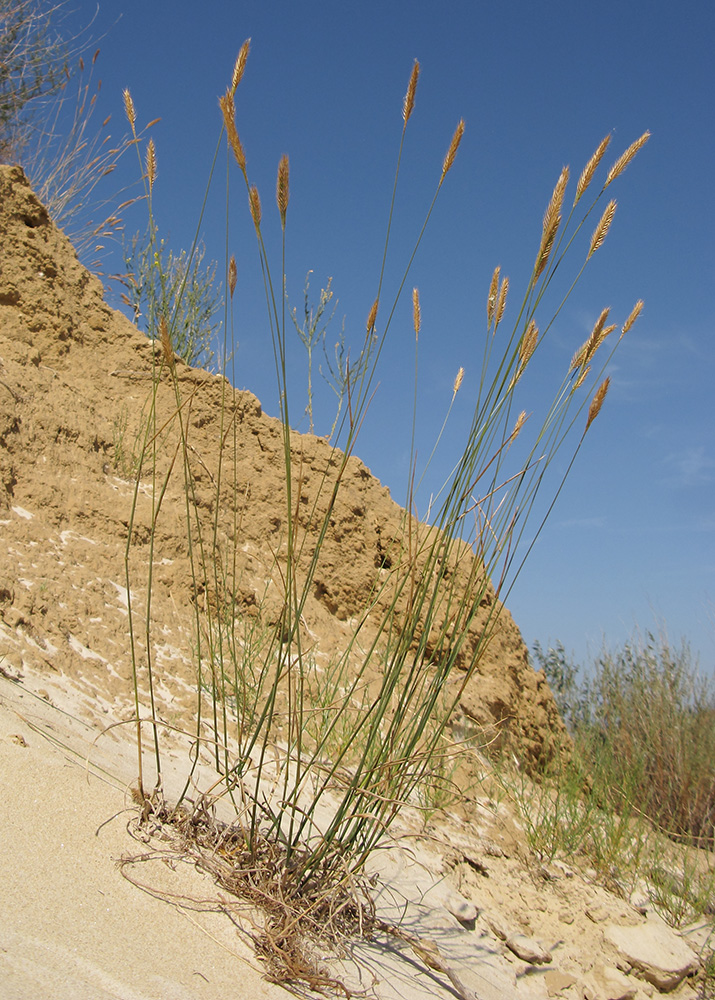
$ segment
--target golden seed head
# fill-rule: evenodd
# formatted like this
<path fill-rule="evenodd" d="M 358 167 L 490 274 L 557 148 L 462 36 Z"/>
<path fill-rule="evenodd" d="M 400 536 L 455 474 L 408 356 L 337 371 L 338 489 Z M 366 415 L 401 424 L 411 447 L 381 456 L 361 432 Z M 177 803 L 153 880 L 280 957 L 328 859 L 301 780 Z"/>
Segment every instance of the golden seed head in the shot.
<path fill-rule="evenodd" d="M 125 88 L 123 92 L 123 97 L 126 116 L 128 120 L 133 133 L 135 135 L 136 114 L 134 104 L 129 89 Z"/>
<path fill-rule="evenodd" d="M 368 334 L 372 333 L 374 331 L 376 320 L 378 308 L 378 299 L 376 299 L 373 304 L 371 308 L 370 312 L 368 316 L 366 329 Z"/>
<path fill-rule="evenodd" d="M 578 389 L 583 383 L 586 379 L 591 369 L 591 365 L 586 365 L 581 372 L 578 377 L 574 385 L 574 390 Z"/>
<path fill-rule="evenodd" d="M 614 217 L 617 206 L 615 200 L 611 200 L 608 204 L 597 226 L 592 235 L 589 252 L 587 258 L 588 260 L 598 248 L 603 244 Z"/>
<path fill-rule="evenodd" d="M 453 165 L 457 152 L 463 136 L 465 125 L 464 120 L 461 119 L 455 131 L 451 141 L 450 146 L 443 162 L 440 184 Z"/>
<path fill-rule="evenodd" d="M 493 273 L 490 285 L 487 304 L 487 309 L 488 323 L 491 324 L 495 314 L 500 273 L 500 267 L 498 264 Z"/>
<path fill-rule="evenodd" d="M 235 124 L 235 105 L 231 94 L 228 90 L 219 100 L 220 105 L 229 142 L 238 165 L 245 176 L 246 168 L 246 160 L 244 151 Z"/>
<path fill-rule="evenodd" d="M 638 300 L 626 321 L 622 329 L 622 335 L 626 334 L 631 328 L 640 314 L 644 306 L 643 300 Z"/>
<path fill-rule="evenodd" d="M 587 357 L 587 351 L 590 343 L 590 339 L 583 343 L 573 356 L 569 368 L 569 372 L 575 371 L 576 369 L 580 368 L 585 364 Z"/>
<path fill-rule="evenodd" d="M 160 335 L 160 339 L 165 360 L 173 371 L 175 366 L 175 359 L 168 327 L 165 317 L 162 316 L 159 323 Z"/>
<path fill-rule="evenodd" d="M 542 238 L 534 269 L 534 280 L 537 280 L 545 268 L 561 221 L 561 214 L 564 196 L 569 177 L 569 167 L 564 165 L 543 218 L 542 229 Z"/>
<path fill-rule="evenodd" d="M 155 148 L 153 139 L 150 139 L 147 146 L 146 157 L 146 171 L 150 192 L 152 191 L 157 172 Z"/>
<path fill-rule="evenodd" d="M 509 439 L 509 443 L 513 442 L 522 430 L 523 426 L 526 421 L 527 417 L 526 411 L 521 411 L 518 417 L 513 430 L 511 434 Z"/>
<path fill-rule="evenodd" d="M 237 280 L 237 267 L 235 257 L 233 254 L 230 259 L 229 266 L 228 281 L 231 299 L 232 299 L 235 291 Z"/>
<path fill-rule="evenodd" d="M 505 309 L 507 294 L 509 286 L 509 278 L 505 276 L 501 282 L 495 316 L 495 330 L 501 321 Z"/>
<path fill-rule="evenodd" d="M 596 170 L 611 140 L 611 136 L 609 133 L 601 142 L 592 156 L 586 165 L 581 175 L 577 184 L 574 206 L 576 205 L 589 186 Z"/>
<path fill-rule="evenodd" d="M 418 288 L 414 287 L 412 295 L 413 305 L 413 324 L 416 337 L 418 337 L 421 327 L 421 313 Z"/>
<path fill-rule="evenodd" d="M 287 208 L 289 200 L 289 159 L 287 155 L 283 155 L 280 161 L 278 170 L 276 194 L 277 203 L 281 219 L 282 226 L 285 230 Z"/>
<path fill-rule="evenodd" d="M 261 219 L 262 215 L 260 197 L 257 187 L 254 185 L 250 187 L 249 196 L 249 200 L 251 213 L 256 230 L 260 231 Z"/>
<path fill-rule="evenodd" d="M 461 387 L 464 375 L 464 368 L 460 367 L 454 381 L 453 388 L 453 396 L 455 396 Z"/>
<path fill-rule="evenodd" d="M 608 390 L 610 383 L 610 379 L 608 376 L 601 384 L 598 389 L 591 402 L 589 409 L 586 429 L 587 431 L 599 413 Z"/>
<path fill-rule="evenodd" d="M 539 334 L 538 328 L 533 319 L 529 323 L 526 331 L 523 336 L 519 346 L 520 362 L 522 369 L 526 367 L 536 348 Z"/>
<path fill-rule="evenodd" d="M 575 354 L 571 362 L 569 371 L 573 371 L 580 367 L 584 366 L 590 362 L 598 348 L 606 338 L 615 328 L 615 324 L 606 327 L 605 323 L 610 311 L 610 307 L 606 307 L 599 316 L 588 339 Z"/>
<path fill-rule="evenodd" d="M 240 50 L 234 66 L 230 91 L 231 95 L 233 96 L 241 80 L 244 73 L 247 59 L 250 49 L 250 43 L 251 39 L 249 38 L 243 44 Z"/>
<path fill-rule="evenodd" d="M 643 147 L 650 137 L 651 132 L 647 131 L 630 146 L 613 165 L 609 170 L 604 187 L 608 186 L 615 179 L 623 172 L 635 156 L 639 150 Z"/>
<path fill-rule="evenodd" d="M 521 411 L 510 435 L 506 442 L 506 447 L 509 448 L 513 442 L 519 435 L 527 419 L 526 411 Z"/>
<path fill-rule="evenodd" d="M 408 87 L 403 103 L 403 118 L 405 125 L 410 117 L 414 107 L 415 95 L 420 69 L 419 62 L 415 59 Z"/>

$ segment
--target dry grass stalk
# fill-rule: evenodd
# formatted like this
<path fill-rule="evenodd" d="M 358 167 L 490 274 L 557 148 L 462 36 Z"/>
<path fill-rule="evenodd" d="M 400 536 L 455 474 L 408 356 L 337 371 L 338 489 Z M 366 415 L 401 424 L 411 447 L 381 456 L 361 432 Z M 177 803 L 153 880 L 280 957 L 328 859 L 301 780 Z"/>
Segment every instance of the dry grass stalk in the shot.
<path fill-rule="evenodd" d="M 238 165 L 245 176 L 246 168 L 246 159 L 242 144 L 238 135 L 235 123 L 235 107 L 232 94 L 229 89 L 219 100 L 220 105 L 229 142 Z"/>
<path fill-rule="evenodd" d="M 232 254 L 229 264 L 228 280 L 230 295 L 232 300 L 235 291 L 237 280 L 237 267 L 235 258 Z"/>
<path fill-rule="evenodd" d="M 276 196 L 282 226 L 285 230 L 287 208 L 289 200 L 289 159 L 287 155 L 283 155 L 280 161 L 278 170 Z"/>
<path fill-rule="evenodd" d="M 249 200 L 251 213 L 257 233 L 260 229 L 262 214 L 260 198 L 257 187 L 254 185 L 250 187 Z"/>
<path fill-rule="evenodd" d="M 577 184 L 576 193 L 574 201 L 574 207 L 586 191 L 590 184 L 594 174 L 600 163 L 611 141 L 611 137 L 609 133 L 601 142 L 592 156 L 586 165 L 581 175 Z"/>
<path fill-rule="evenodd" d="M 369 334 L 373 332 L 375 328 L 379 300 L 377 298 L 373 304 L 369 313 L 367 321 L 367 333 Z"/>
<path fill-rule="evenodd" d="M 133 133 L 136 137 L 136 114 L 134 104 L 129 89 L 125 87 L 123 94 L 125 113 Z"/>
<path fill-rule="evenodd" d="M 240 50 L 233 69 L 231 88 L 230 92 L 233 97 L 244 73 L 248 55 L 250 50 L 250 43 L 251 39 L 249 38 L 243 44 Z"/>
<path fill-rule="evenodd" d="M 453 165 L 460 144 L 463 136 L 465 125 L 464 120 L 461 119 L 454 133 L 447 153 L 444 159 L 440 183 L 443 181 L 446 175 Z"/>
<path fill-rule="evenodd" d="M 495 314 L 500 273 L 500 266 L 497 265 L 493 273 L 490 285 L 487 304 L 487 309 L 488 323 L 491 324 Z"/>
<path fill-rule="evenodd" d="M 632 144 L 618 159 L 609 170 L 604 187 L 606 187 L 622 173 L 633 159 L 639 150 L 643 147 L 650 137 L 650 132 L 646 131 L 641 137 Z"/>
<path fill-rule="evenodd" d="M 609 230 L 614 217 L 617 206 L 615 200 L 611 200 L 608 204 L 597 226 L 592 235 L 589 251 L 587 258 L 588 260 L 596 250 L 600 248 L 604 241 Z"/>
<path fill-rule="evenodd" d="M 150 139 L 147 146 L 146 159 L 146 171 L 150 194 L 152 190 L 157 173 L 155 148 L 153 139 Z"/>
<path fill-rule="evenodd" d="M 418 288 L 414 287 L 412 295 L 413 301 L 413 323 L 416 339 L 418 338 L 421 327 L 421 313 Z"/>
<path fill-rule="evenodd" d="M 564 196 L 569 177 L 569 166 L 564 166 L 556 185 L 543 219 L 541 244 L 537 256 L 534 269 L 534 281 L 539 278 L 546 266 L 561 220 L 561 215 Z"/>
<path fill-rule="evenodd" d="M 631 328 L 640 314 L 644 306 L 643 300 L 638 300 L 626 321 L 622 329 L 622 335 L 625 335 Z"/>
<path fill-rule="evenodd" d="M 453 396 L 456 396 L 462 384 L 464 375 L 464 368 L 460 366 L 460 367 L 454 381 L 453 388 Z"/>
<path fill-rule="evenodd" d="M 601 384 L 593 398 L 589 408 L 586 430 L 586 432 L 599 413 L 607 393 L 610 383 L 610 379 L 608 376 Z"/>
<path fill-rule="evenodd" d="M 408 87 L 403 104 L 403 118 L 405 125 L 411 116 L 414 106 L 416 88 L 420 70 L 419 62 L 415 59 Z"/>

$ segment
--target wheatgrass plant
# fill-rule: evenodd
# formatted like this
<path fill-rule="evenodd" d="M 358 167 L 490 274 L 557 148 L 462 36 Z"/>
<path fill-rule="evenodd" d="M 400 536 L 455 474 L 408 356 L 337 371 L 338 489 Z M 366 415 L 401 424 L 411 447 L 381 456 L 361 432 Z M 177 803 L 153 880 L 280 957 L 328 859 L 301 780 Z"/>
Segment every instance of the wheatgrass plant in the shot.
<path fill-rule="evenodd" d="M 648 137 L 646 133 L 617 160 L 587 207 L 582 206 L 610 140 L 604 139 L 581 176 L 572 205 L 566 209 L 567 169 L 562 172 L 544 215 L 533 270 L 519 306 L 509 319 L 507 278 L 496 268 L 487 289 L 483 357 L 471 422 L 460 457 L 447 481 L 434 494 L 429 523 L 418 523 L 409 510 L 404 512 L 402 534 L 384 553 L 349 638 L 332 661 L 324 704 L 314 702 L 315 652 L 303 620 L 321 565 L 321 555 L 376 384 L 382 350 L 401 313 L 402 295 L 440 193 L 456 161 L 465 126 L 459 121 L 436 172 L 435 192 L 400 280 L 389 293 L 384 280 L 405 136 L 415 110 L 419 65 L 415 62 L 402 108 L 403 120 L 379 278 L 369 303 L 362 344 L 341 356 L 340 369 L 345 405 L 339 408 L 334 438 L 307 507 L 301 505 L 305 472 L 291 424 L 287 353 L 286 258 L 290 193 L 288 157 L 280 159 L 276 191 L 282 254 L 273 262 L 264 235 L 272 223 L 249 170 L 236 119 L 234 95 L 247 65 L 249 42 L 240 51 L 229 86 L 219 102 L 228 149 L 249 206 L 261 267 L 277 378 L 284 481 L 282 539 L 274 554 L 273 576 L 280 586 L 279 610 L 273 627 L 245 655 L 235 597 L 240 588 L 241 498 L 236 474 L 237 430 L 235 403 L 229 380 L 223 379 L 213 503 L 199 502 L 189 417 L 193 396 L 179 377 L 174 354 L 177 310 L 157 318 L 162 354 L 155 354 L 155 374 L 142 465 L 151 469 L 151 529 L 143 609 L 131 597 L 130 613 L 139 768 L 138 796 L 146 814 L 185 815 L 187 802 L 177 802 L 173 813 L 160 803 L 162 776 L 161 723 L 155 698 L 158 668 L 153 652 L 152 575 L 161 533 L 162 506 L 174 476 L 181 481 L 194 602 L 197 690 L 194 739 L 211 749 L 219 779 L 201 800 L 229 797 L 236 817 L 232 828 L 237 860 L 256 868 L 270 845 L 271 865 L 281 865 L 283 889 L 294 901 L 351 884 L 400 811 L 445 756 L 449 720 L 496 627 L 503 598 L 542 524 L 530 522 L 554 457 L 566 446 L 572 449 L 566 476 L 603 404 L 609 384 L 604 371 L 619 338 L 605 351 L 601 344 L 614 330 L 607 311 L 570 367 L 554 376 L 555 394 L 540 416 L 527 417 L 518 406 L 518 389 L 534 356 L 589 260 L 602 246 L 615 211 L 609 201 L 590 239 L 581 233 L 616 179 Z M 146 680 L 157 789 L 150 794 L 143 771 L 140 672 Z M 175 444 L 169 454 L 157 453 L 159 385 L 171 382 Z M 552 316 L 539 318 L 544 295 L 574 256 L 577 272 Z M 226 263 L 228 295 L 224 323 L 224 358 L 231 354 L 236 263 Z M 152 230 L 152 191 L 157 175 L 156 151 L 150 142 L 142 165 Z M 128 594 L 134 585 L 133 537 L 140 483 L 137 479 L 126 552 Z M 254 711 L 236 718 L 249 675 Z M 422 325 L 417 291 L 410 307 L 416 335 Z M 623 337 L 641 310 L 640 301 L 620 329 Z M 410 484 L 428 474 L 411 461 Z M 132 130 L 136 116 L 128 91 L 124 98 Z M 228 172 L 227 204 L 233 212 L 233 176 Z M 451 396 L 463 390 L 460 371 Z M 192 767 L 182 799 L 193 782 Z"/>

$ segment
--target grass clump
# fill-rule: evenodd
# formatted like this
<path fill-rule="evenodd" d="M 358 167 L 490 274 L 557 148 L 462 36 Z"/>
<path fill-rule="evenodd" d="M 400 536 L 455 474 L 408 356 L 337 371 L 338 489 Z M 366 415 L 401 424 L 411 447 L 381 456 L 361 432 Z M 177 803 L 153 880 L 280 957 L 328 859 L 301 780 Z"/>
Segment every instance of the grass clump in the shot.
<path fill-rule="evenodd" d="M 531 276 L 511 319 L 507 307 L 509 281 L 498 266 L 485 288 L 486 308 L 481 367 L 461 456 L 447 481 L 434 490 L 429 523 L 419 523 L 407 509 L 397 536 L 385 543 L 337 654 L 327 663 L 306 621 L 313 600 L 339 608 L 325 581 L 324 557 L 349 477 L 355 472 L 358 436 L 377 385 L 380 360 L 388 335 L 401 318 L 403 291 L 443 185 L 455 165 L 465 125 L 460 120 L 450 139 L 415 246 L 391 292 L 384 281 L 405 136 L 414 111 L 419 65 L 415 62 L 403 104 L 403 123 L 379 276 L 366 305 L 362 340 L 336 353 L 338 407 L 330 442 L 323 442 L 307 469 L 301 442 L 292 429 L 286 337 L 292 319 L 309 353 L 322 338 L 332 287 L 325 288 L 315 312 L 306 304 L 303 325 L 287 311 L 285 266 L 290 193 L 288 156 L 280 158 L 275 189 L 278 214 L 273 233 L 239 135 L 234 96 L 246 67 L 249 45 L 245 42 L 220 105 L 223 128 L 216 155 L 225 143 L 248 207 L 262 273 L 277 382 L 280 420 L 281 508 L 264 597 L 253 610 L 258 641 L 246 644 L 240 606 L 242 587 L 242 519 L 248 497 L 239 474 L 240 401 L 228 378 L 221 380 L 216 456 L 199 458 L 192 444 L 192 408 L 199 386 L 179 378 L 175 351 L 185 324 L 179 297 L 158 298 L 148 333 L 158 342 L 145 432 L 127 535 L 126 573 L 134 680 L 139 776 L 137 795 L 145 814 L 184 828 L 190 789 L 198 810 L 229 804 L 233 819 L 212 834 L 211 852 L 229 837 L 238 867 L 250 872 L 269 856 L 282 894 L 311 899 L 352 883 L 403 808 L 438 779 L 427 800 L 441 797 L 450 775 L 449 721 L 498 624 L 501 602 L 543 522 L 543 503 L 550 509 L 603 403 L 610 383 L 604 372 L 618 338 L 601 347 L 616 328 L 605 309 L 590 337 L 565 370 L 556 372 L 540 413 L 528 417 L 519 405 L 522 380 L 554 321 L 554 313 L 540 318 L 547 289 L 556 296 L 558 313 L 608 232 L 615 206 L 609 201 L 590 240 L 581 231 L 614 180 L 648 138 L 647 132 L 618 159 L 586 208 L 582 201 L 610 142 L 606 136 L 582 174 L 571 207 L 566 204 L 569 170 L 564 167 L 547 206 Z M 169 809 L 162 801 L 162 721 L 156 697 L 161 681 L 155 655 L 157 624 L 152 613 L 153 569 L 161 557 L 164 508 L 173 489 L 180 491 L 193 598 L 196 680 L 192 762 L 183 792 Z M 150 140 L 140 161 L 149 213 L 149 254 L 158 254 L 152 208 L 158 153 Z M 233 254 L 226 262 L 223 360 L 231 356 L 236 268 Z M 148 547 L 140 574 L 136 542 L 142 498 L 148 502 Z M 216 779 L 196 797 L 195 773 L 199 756 L 210 754 Z M 563 477 L 551 484 L 546 472 L 563 448 L 571 451 Z M 417 288 L 408 309 L 417 341 L 424 336 Z M 413 441 L 408 489 L 430 471 L 418 465 Z M 572 255 L 577 258 L 575 278 L 563 287 L 556 280 Z M 154 779 L 147 779 L 143 751 L 148 736 L 154 763 Z M 640 301 L 619 329 L 623 337 L 643 307 Z M 136 115 L 130 94 L 125 92 L 127 116 L 134 133 Z M 184 259 L 189 274 L 199 245 L 200 219 L 195 244 Z M 232 213 L 234 180 L 229 170 L 226 200 Z M 465 374 L 460 370 L 454 384 L 448 414 Z M 281 242 L 277 260 L 267 250 L 276 235 Z M 283 974 L 290 980 L 296 967 L 287 962 Z M 312 420 L 312 381 L 308 415 Z"/>
<path fill-rule="evenodd" d="M 619 649 L 604 648 L 585 677 L 559 643 L 545 650 L 537 643 L 534 649 L 536 664 L 545 671 L 573 742 L 570 755 L 552 758 L 535 783 L 525 775 L 502 770 L 502 779 L 520 808 L 530 845 L 542 859 L 567 858 L 591 867 L 609 887 L 627 896 L 645 893 L 651 905 L 674 926 L 681 927 L 699 918 L 712 917 L 715 892 L 715 695 L 711 684 L 699 674 L 686 643 L 674 648 L 664 633 L 636 634 Z"/>

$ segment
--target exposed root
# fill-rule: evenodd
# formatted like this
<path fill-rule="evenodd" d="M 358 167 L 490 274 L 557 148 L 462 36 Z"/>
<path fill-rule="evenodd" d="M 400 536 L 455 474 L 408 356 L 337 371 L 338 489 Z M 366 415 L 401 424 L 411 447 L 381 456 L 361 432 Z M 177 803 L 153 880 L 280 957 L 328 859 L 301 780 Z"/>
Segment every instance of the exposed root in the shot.
<path fill-rule="evenodd" d="M 146 855 L 147 859 L 162 857 L 168 861 L 185 860 L 212 877 L 219 887 L 234 898 L 248 913 L 253 930 L 248 932 L 258 958 L 265 964 L 266 978 L 298 993 L 307 989 L 349 997 L 359 995 L 325 970 L 324 957 L 345 955 L 348 941 L 355 938 L 372 939 L 377 922 L 367 880 L 335 865 L 335 860 L 308 868 L 308 853 L 298 848 L 289 852 L 285 844 L 259 835 L 250 839 L 246 830 L 238 824 L 227 824 L 217 819 L 207 800 L 174 808 L 169 807 L 158 790 L 149 797 L 136 796 L 142 812 L 128 827 L 135 839 L 168 842 L 168 851 Z M 121 869 L 133 881 L 125 869 L 143 858 L 123 858 Z M 168 893 L 156 893 L 171 900 Z M 225 901 L 218 908 L 227 909 Z"/>

